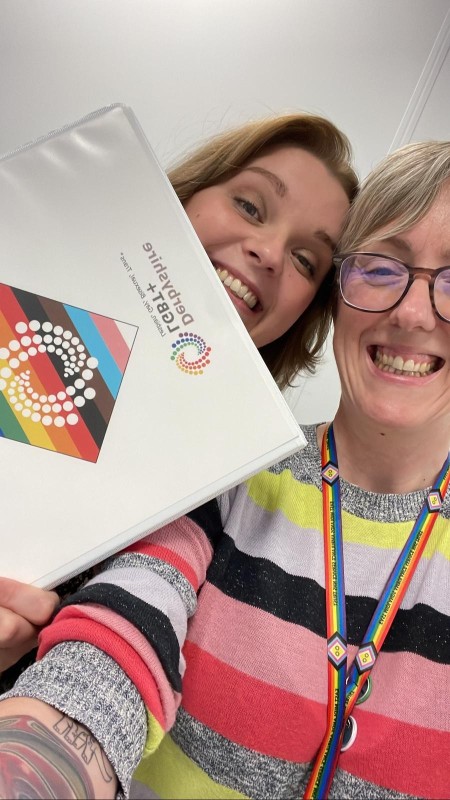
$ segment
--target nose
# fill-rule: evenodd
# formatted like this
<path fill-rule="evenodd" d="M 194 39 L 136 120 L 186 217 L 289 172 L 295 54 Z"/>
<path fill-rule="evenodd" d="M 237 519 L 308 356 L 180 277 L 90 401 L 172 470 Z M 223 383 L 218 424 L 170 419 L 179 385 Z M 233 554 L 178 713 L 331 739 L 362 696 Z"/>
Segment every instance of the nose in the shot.
<path fill-rule="evenodd" d="M 268 231 L 258 231 L 252 238 L 247 240 L 245 244 L 245 248 L 247 257 L 252 264 L 265 269 L 276 275 L 280 275 L 283 269 L 286 253 L 284 243 L 281 237 L 274 234 Z"/>
<path fill-rule="evenodd" d="M 419 328 L 429 331 L 433 330 L 436 325 L 436 317 L 431 302 L 429 285 L 430 283 L 430 276 L 424 275 L 416 275 L 407 293 L 399 305 L 392 310 L 391 315 L 391 321 L 396 324 L 407 330 L 412 330 Z"/>

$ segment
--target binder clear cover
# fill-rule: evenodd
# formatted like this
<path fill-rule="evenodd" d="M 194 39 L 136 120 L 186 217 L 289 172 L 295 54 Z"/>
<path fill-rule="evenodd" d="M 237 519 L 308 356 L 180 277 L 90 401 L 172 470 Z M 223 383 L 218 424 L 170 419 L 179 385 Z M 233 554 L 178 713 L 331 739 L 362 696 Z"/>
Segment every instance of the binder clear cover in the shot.
<path fill-rule="evenodd" d="M 0 574 L 50 588 L 304 446 L 305 441 L 297 423 L 240 320 L 131 109 L 117 103 L 19 149 L 0 160 L 0 226 L 2 249 L 0 268 L 0 435 L 1 483 Z"/>

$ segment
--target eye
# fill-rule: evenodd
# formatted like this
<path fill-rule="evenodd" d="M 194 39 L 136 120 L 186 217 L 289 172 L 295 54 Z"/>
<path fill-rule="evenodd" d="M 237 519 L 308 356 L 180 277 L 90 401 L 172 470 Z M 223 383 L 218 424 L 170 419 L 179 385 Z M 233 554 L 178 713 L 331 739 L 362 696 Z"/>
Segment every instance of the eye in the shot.
<path fill-rule="evenodd" d="M 402 285 L 408 278 L 408 271 L 402 263 L 388 257 L 368 256 L 362 255 L 349 259 L 348 264 L 344 264 L 343 275 L 348 282 L 362 282 L 368 285 L 381 287 L 386 286 L 394 286 L 398 284 Z"/>
<path fill-rule="evenodd" d="M 437 286 L 439 290 L 443 292 L 448 295 L 450 294 L 450 270 L 445 270 L 441 274 L 437 276 L 435 286 Z"/>
<path fill-rule="evenodd" d="M 257 205 L 253 202 L 245 198 L 239 197 L 235 197 L 234 200 L 237 205 L 243 210 L 246 215 L 258 221 L 262 221 L 262 214 L 260 210 Z"/>
<path fill-rule="evenodd" d="M 374 260 L 359 268 L 362 277 L 370 282 L 379 284 L 390 283 L 400 280 L 402 281 L 407 273 L 402 267 L 394 262 L 384 261 L 379 260 L 374 262 Z"/>
<path fill-rule="evenodd" d="M 308 277 L 314 277 L 316 273 L 316 268 L 306 256 L 301 253 L 293 253 L 293 256 L 296 262 L 296 267 L 302 274 L 306 273 Z"/>
<path fill-rule="evenodd" d="M 392 267 L 385 264 L 380 264 L 375 266 L 370 267 L 368 266 L 364 268 L 360 271 L 364 271 L 369 276 L 384 278 L 382 277 L 389 277 L 392 275 L 396 275 L 397 273 Z"/>

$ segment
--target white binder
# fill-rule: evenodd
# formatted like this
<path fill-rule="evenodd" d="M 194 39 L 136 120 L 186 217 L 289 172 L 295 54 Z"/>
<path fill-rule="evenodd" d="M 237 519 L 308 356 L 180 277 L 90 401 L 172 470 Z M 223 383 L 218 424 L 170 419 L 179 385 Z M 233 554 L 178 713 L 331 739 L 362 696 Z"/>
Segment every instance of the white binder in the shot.
<path fill-rule="evenodd" d="M 305 445 L 299 427 L 238 316 L 131 110 L 118 103 L 23 147 L 0 160 L 0 438 L 1 481 L 0 574 L 49 588 Z"/>

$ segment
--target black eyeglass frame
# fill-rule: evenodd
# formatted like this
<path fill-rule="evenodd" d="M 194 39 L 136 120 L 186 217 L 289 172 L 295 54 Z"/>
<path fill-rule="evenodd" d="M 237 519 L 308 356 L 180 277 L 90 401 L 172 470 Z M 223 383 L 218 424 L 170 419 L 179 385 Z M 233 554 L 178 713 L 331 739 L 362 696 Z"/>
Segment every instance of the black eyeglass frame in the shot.
<path fill-rule="evenodd" d="M 434 269 L 430 268 L 413 267 L 395 257 L 375 252 L 363 251 L 353 252 L 335 255 L 333 261 L 339 276 L 339 287 L 340 295 L 344 303 L 349 307 L 368 313 L 384 313 L 393 309 L 399 305 L 407 294 L 416 277 L 423 274 L 429 278 L 428 282 L 430 301 L 434 312 L 438 318 L 447 323 L 450 323 L 450 319 L 448 319 L 441 314 L 436 307 L 434 297 L 434 289 L 436 278 L 443 272 L 450 269 L 450 265 Z M 341 276 L 342 272 L 342 266 L 347 258 L 359 256 L 372 256 L 386 259 L 398 263 L 408 271 L 408 281 L 399 299 L 386 309 L 380 310 L 362 308 L 348 301 L 345 297 L 343 292 Z"/>

